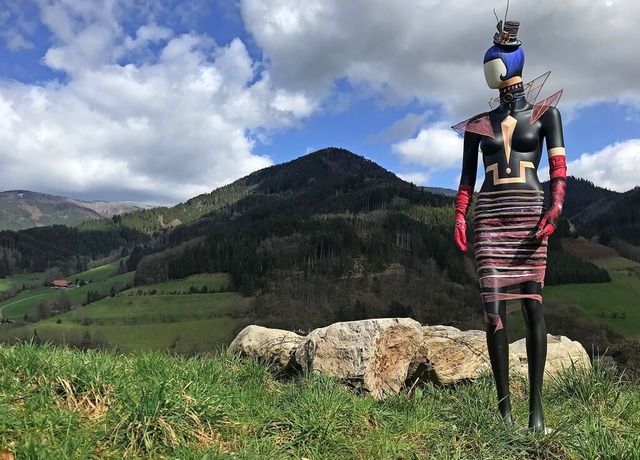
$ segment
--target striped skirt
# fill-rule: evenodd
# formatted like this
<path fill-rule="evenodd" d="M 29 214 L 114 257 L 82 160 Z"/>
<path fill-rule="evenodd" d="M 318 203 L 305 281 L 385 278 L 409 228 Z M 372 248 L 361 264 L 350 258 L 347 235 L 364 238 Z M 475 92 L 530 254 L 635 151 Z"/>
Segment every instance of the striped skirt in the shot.
<path fill-rule="evenodd" d="M 546 265 L 547 245 L 547 238 L 537 242 L 531 238 L 535 232 L 544 212 L 544 192 L 535 190 L 507 190 L 509 191 L 480 192 L 477 202 L 474 216 L 475 238 L 475 252 L 477 269 L 483 302 L 530 298 L 542 302 L 540 294 L 524 294 L 519 290 L 520 283 L 531 281 L 537 282 L 543 285 Z"/>

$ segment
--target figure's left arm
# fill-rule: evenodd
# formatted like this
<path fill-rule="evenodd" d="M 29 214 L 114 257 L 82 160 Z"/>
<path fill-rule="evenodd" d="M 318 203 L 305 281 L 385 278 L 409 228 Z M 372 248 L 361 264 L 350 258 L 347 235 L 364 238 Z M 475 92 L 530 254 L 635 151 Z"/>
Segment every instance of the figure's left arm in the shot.
<path fill-rule="evenodd" d="M 550 107 L 546 112 L 541 119 L 543 126 L 549 160 L 550 172 L 550 206 L 541 222 L 535 235 L 535 239 L 540 239 L 550 236 L 556 228 L 562 209 L 566 188 L 566 181 L 567 173 L 565 151 L 562 126 L 562 122 L 560 112 L 554 107 Z"/>

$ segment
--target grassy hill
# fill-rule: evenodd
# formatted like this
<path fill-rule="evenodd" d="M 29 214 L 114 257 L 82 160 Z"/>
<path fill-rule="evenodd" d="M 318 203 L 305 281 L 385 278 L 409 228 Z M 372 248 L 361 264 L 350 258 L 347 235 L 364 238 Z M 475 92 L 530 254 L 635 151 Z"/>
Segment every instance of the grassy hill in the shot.
<path fill-rule="evenodd" d="M 346 389 L 333 380 L 316 375 L 279 380 L 267 373 L 264 367 L 253 361 L 244 362 L 224 353 L 187 359 L 157 352 L 125 356 L 102 352 L 63 349 L 27 344 L 0 347 L 0 437 L 0 454 L 3 458 L 34 459 L 113 459 L 130 458 L 153 459 L 304 459 L 315 460 L 406 459 L 614 459 L 635 459 L 640 441 L 640 386 L 623 382 L 597 362 L 594 370 L 568 373 L 546 385 L 543 398 L 547 425 L 555 430 L 552 435 L 536 435 L 520 429 L 527 421 L 526 382 L 513 380 L 514 428 L 503 425 L 497 413 L 493 383 L 489 375 L 477 382 L 446 389 L 427 384 L 380 402 Z"/>
<path fill-rule="evenodd" d="M 18 321 L 0 326 L 0 339 L 11 340 L 19 339 L 28 340 L 35 334 L 43 341 L 87 347 L 97 347 L 132 352 L 140 352 L 146 350 L 170 350 L 184 354 L 190 354 L 218 349 L 231 341 L 238 327 L 237 320 L 246 313 L 253 300 L 233 291 L 228 274 L 202 274 L 168 282 L 122 289 L 132 285 L 133 272 L 112 276 L 109 265 L 81 273 L 73 277 L 89 281 L 86 285 L 62 291 L 57 289 L 43 288 L 23 292 L 1 304 L 0 309 L 4 317 Z M 42 302 L 56 302 L 61 296 L 65 296 L 75 307 L 68 311 L 30 323 L 20 322 L 25 314 L 32 316 Z M 81 306 L 90 292 L 100 292 L 100 296 L 87 305 Z"/>

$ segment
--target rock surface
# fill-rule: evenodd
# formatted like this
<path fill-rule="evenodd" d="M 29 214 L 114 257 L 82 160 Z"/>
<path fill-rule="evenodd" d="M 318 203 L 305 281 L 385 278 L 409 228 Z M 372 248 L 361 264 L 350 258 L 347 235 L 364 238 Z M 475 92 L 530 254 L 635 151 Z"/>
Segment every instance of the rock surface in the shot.
<path fill-rule="evenodd" d="M 439 384 L 451 384 L 456 382 L 476 379 L 486 372 L 490 372 L 490 362 L 486 342 L 486 332 L 477 330 L 461 331 L 455 327 L 445 326 L 423 326 L 423 339 L 419 350 L 412 364 L 409 379 L 410 385 L 417 380 L 430 381 Z M 510 352 L 510 362 L 512 367 L 519 366 L 519 361 L 515 355 Z"/>
<path fill-rule="evenodd" d="M 244 357 L 256 357 L 269 366 L 271 371 L 278 372 L 300 369 L 309 372 L 315 372 L 339 378 L 352 385 L 359 386 L 377 399 L 383 399 L 388 395 L 398 393 L 405 384 L 412 385 L 419 381 L 429 381 L 444 385 L 478 379 L 483 373 L 491 372 L 485 332 L 477 330 L 464 331 L 448 326 L 423 326 L 410 318 L 386 318 L 337 323 L 314 330 L 305 337 L 286 330 L 273 329 L 252 325 L 242 330 L 229 346 L 229 350 Z M 557 375 L 569 367 L 591 368 L 590 359 L 582 345 L 563 336 L 547 335 L 548 349 L 545 378 Z M 511 343 L 509 352 L 511 376 L 528 375 L 525 339 Z"/>
<path fill-rule="evenodd" d="M 398 393 L 405 382 L 409 366 L 420 346 L 423 334 L 420 323 L 408 318 L 386 318 L 337 323 L 312 331 L 299 346 L 295 353 L 296 362 L 305 370 L 337 377 L 353 384 L 359 385 L 377 399 L 383 399 L 388 395 Z"/>
<path fill-rule="evenodd" d="M 548 348 L 545 369 L 545 379 L 556 376 L 563 371 L 572 367 L 581 368 L 591 368 L 591 362 L 587 353 L 583 346 L 578 341 L 573 341 L 564 336 L 555 336 L 548 334 L 547 336 Z M 528 363 L 526 349 L 525 339 L 521 339 L 511 344 L 510 349 L 517 356 L 520 365 L 517 370 L 527 377 L 528 371 Z"/>
<path fill-rule="evenodd" d="M 283 371 L 294 365 L 292 357 L 296 347 L 301 343 L 304 338 L 296 333 L 284 330 L 267 328 L 254 325 L 250 325 L 243 329 L 230 344 L 229 349 L 232 353 L 238 353 L 244 357 L 255 357 L 266 363 L 272 371 Z"/>

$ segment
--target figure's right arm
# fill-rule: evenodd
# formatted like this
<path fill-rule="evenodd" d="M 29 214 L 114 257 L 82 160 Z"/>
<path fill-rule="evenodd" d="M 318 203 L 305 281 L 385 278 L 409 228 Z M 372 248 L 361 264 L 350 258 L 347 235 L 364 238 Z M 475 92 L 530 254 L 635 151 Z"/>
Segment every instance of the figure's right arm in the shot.
<path fill-rule="evenodd" d="M 464 138 L 462 169 L 460 183 L 455 202 L 456 207 L 455 220 L 454 240 L 458 248 L 464 252 L 468 249 L 466 234 L 466 216 L 472 197 L 477 175 L 478 157 L 478 151 L 481 135 L 467 131 Z"/>

